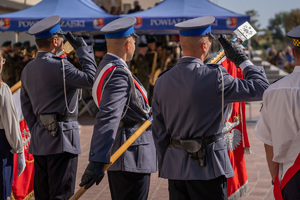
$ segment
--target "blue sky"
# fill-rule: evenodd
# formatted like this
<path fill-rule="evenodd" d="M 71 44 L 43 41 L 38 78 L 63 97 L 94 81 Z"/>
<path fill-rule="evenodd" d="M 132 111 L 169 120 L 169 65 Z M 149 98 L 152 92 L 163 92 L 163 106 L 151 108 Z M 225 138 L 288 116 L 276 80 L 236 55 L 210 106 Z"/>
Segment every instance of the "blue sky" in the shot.
<path fill-rule="evenodd" d="M 251 10 L 255 10 L 257 11 L 259 15 L 258 20 L 261 25 L 260 29 L 261 28 L 267 28 L 268 23 L 270 18 L 274 18 L 275 14 L 276 14 L 280 12 L 288 12 L 292 10 L 293 9 L 300 9 L 300 0 L 209 0 L 212 2 L 222 7 L 237 13 L 244 14 L 245 14 L 245 11 Z"/>

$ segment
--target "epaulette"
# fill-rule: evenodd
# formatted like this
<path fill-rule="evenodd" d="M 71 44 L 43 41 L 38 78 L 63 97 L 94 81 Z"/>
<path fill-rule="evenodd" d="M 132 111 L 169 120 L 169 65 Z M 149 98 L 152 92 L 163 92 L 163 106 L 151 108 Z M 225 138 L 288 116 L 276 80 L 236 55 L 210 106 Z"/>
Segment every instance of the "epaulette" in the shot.
<path fill-rule="evenodd" d="M 162 76 L 164 74 L 171 69 L 173 68 L 168 68 L 170 69 L 167 69 L 161 73 L 160 73 L 158 77 Z"/>
<path fill-rule="evenodd" d="M 113 63 L 117 66 L 121 66 L 125 67 L 123 63 L 119 60 L 114 60 Z"/>

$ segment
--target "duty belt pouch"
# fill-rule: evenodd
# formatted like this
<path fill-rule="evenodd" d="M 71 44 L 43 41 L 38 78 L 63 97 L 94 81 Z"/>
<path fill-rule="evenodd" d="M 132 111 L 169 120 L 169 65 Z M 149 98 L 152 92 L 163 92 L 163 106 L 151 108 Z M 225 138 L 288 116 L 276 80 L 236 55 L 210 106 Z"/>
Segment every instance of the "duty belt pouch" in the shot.
<path fill-rule="evenodd" d="M 56 137 L 57 135 L 58 125 L 57 118 L 56 114 L 42 114 L 44 115 L 39 115 L 39 121 L 43 124 L 44 128 L 50 132 L 53 137 Z"/>
<path fill-rule="evenodd" d="M 206 165 L 205 155 L 205 151 L 204 142 L 205 141 L 201 140 L 201 143 L 196 140 L 180 140 L 181 147 L 190 154 L 190 155 L 193 159 L 198 160 L 200 168 Z"/>
<path fill-rule="evenodd" d="M 199 166 L 202 167 L 206 166 L 205 150 L 205 146 L 203 141 L 202 139 L 202 144 L 200 150 L 197 152 L 198 156 Z"/>

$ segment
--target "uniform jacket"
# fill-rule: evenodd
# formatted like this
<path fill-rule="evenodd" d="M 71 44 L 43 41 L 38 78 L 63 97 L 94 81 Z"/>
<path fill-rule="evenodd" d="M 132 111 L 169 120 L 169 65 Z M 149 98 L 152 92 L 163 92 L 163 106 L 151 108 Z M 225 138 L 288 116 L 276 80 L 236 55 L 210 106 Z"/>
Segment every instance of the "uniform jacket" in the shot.
<path fill-rule="evenodd" d="M 220 133 L 223 127 L 221 121 L 222 116 L 221 112 L 222 108 L 222 84 L 221 73 L 218 67 L 220 66 L 224 79 L 224 83 L 225 111 L 228 104 L 233 102 L 248 101 L 256 101 L 261 100 L 264 90 L 269 86 L 263 67 L 253 66 L 246 67 L 243 72 L 246 80 L 234 78 L 220 65 L 204 65 L 201 60 L 193 57 L 184 57 L 179 60 L 177 65 L 159 77 L 154 88 L 154 98 L 152 102 L 153 116 L 152 130 L 157 150 L 158 158 L 159 176 L 163 178 L 182 180 L 210 180 L 222 175 L 229 177 L 235 176 L 227 152 L 227 147 L 224 139 L 205 146 L 206 152 L 206 167 L 199 167 L 198 161 L 191 158 L 185 150 L 179 147 L 169 147 L 171 137 L 178 140 L 184 140 L 205 137 Z"/>
<path fill-rule="evenodd" d="M 106 54 L 100 64 L 96 73 L 96 77 L 105 66 L 112 64 L 117 66 L 111 77 L 111 72 L 107 74 L 104 80 L 105 85 L 101 100 L 99 106 L 99 111 L 96 117 L 96 123 L 92 137 L 89 160 L 97 162 L 110 163 L 110 156 L 139 128 L 119 128 L 119 124 L 125 108 L 128 104 L 127 112 L 122 120 L 129 122 L 141 122 L 147 120 L 150 116 L 150 114 L 146 114 L 139 108 L 136 100 L 133 96 L 128 75 L 124 68 L 127 67 L 125 62 L 110 54 Z M 119 170 L 131 172 L 144 173 L 151 173 L 156 171 L 156 157 L 154 141 L 153 140 L 151 128 L 148 128 L 124 153 L 109 169 L 113 171 Z M 146 104 L 141 92 L 136 90 L 139 100 L 145 110 Z M 130 99 L 129 97 L 129 93 L 131 93 Z M 107 81 L 110 76 L 109 82 Z"/>
<path fill-rule="evenodd" d="M 54 137 L 47 131 L 41 123 L 37 122 L 37 115 L 44 114 L 57 113 L 62 115 L 68 113 L 65 103 L 63 80 L 63 74 L 62 61 L 63 59 L 65 70 L 66 93 L 69 109 L 73 110 L 76 104 L 78 91 L 77 88 L 92 88 L 94 76 L 96 71 L 96 65 L 94 59 L 93 50 L 91 46 L 77 48 L 76 52 L 80 63 L 84 71 L 80 71 L 73 66 L 68 60 L 58 57 L 49 52 L 38 52 L 36 58 L 29 62 L 24 69 L 21 76 L 22 85 L 21 86 L 21 105 L 24 118 L 29 128 L 31 135 L 31 142 L 28 151 L 34 155 L 48 155 L 66 152 L 77 154 L 81 152 L 80 147 L 79 130 L 77 121 L 65 122 L 58 122 L 58 135 Z M 75 113 L 77 114 L 78 110 L 76 109 Z"/>

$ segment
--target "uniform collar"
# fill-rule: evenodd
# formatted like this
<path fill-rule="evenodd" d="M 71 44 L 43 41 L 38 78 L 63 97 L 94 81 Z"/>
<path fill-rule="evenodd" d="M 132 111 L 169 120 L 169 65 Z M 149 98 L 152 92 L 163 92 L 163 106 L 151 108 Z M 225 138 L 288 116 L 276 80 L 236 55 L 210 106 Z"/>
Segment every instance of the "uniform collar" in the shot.
<path fill-rule="evenodd" d="M 38 51 L 37 56 L 38 57 L 46 57 L 44 56 L 49 57 L 57 57 L 57 56 L 47 51 Z"/>
<path fill-rule="evenodd" d="M 190 56 L 184 56 L 177 62 L 180 63 L 184 63 L 188 62 L 195 63 L 200 63 L 200 65 L 204 65 L 204 63 L 198 58 Z"/>
<path fill-rule="evenodd" d="M 123 59 L 116 55 L 111 53 L 107 52 L 107 54 L 118 59 L 122 64 L 128 68 L 127 64 L 126 63 Z"/>

